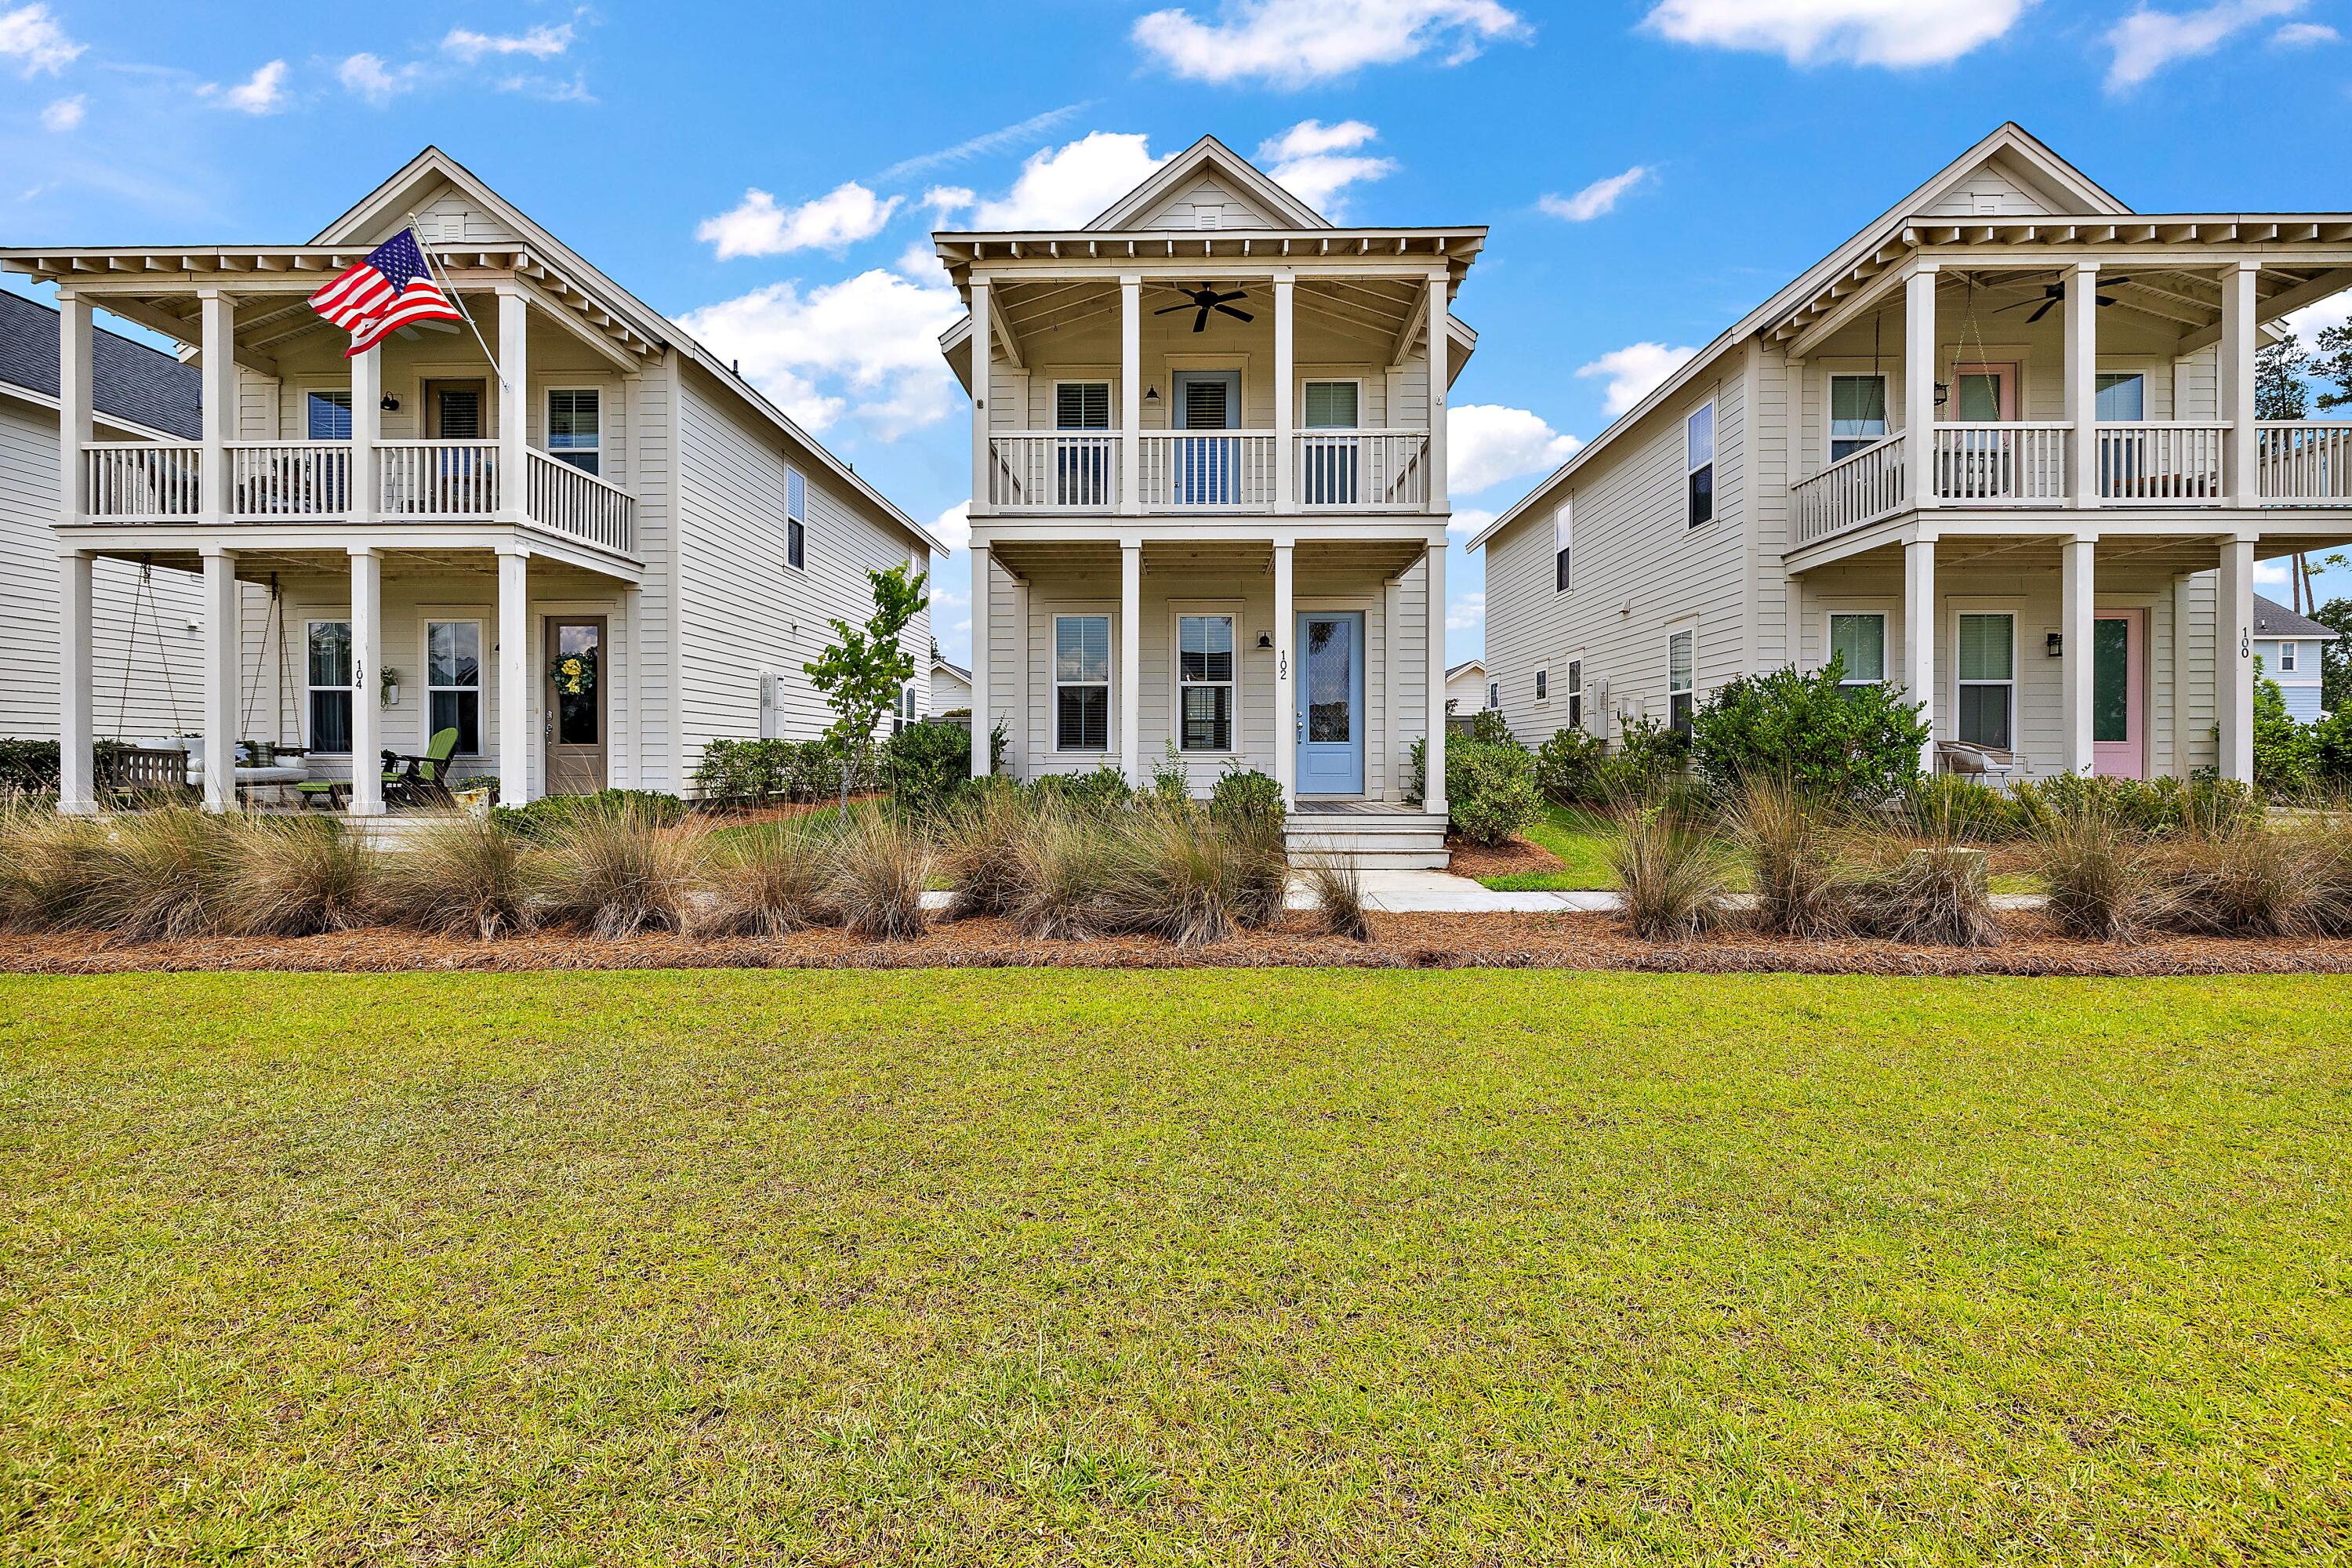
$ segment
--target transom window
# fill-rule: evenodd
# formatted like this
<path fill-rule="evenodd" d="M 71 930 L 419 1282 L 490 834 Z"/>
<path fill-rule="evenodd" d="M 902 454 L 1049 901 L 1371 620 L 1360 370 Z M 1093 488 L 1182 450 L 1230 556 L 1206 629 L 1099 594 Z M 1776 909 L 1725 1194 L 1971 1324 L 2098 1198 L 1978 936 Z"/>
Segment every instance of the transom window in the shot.
<path fill-rule="evenodd" d="M 1670 728 L 1686 737 L 1692 733 L 1695 707 L 1694 672 L 1695 632 L 1688 630 L 1671 633 L 1669 640 L 1669 679 L 1668 690 Z"/>
<path fill-rule="evenodd" d="M 352 627 L 348 620 L 312 620 L 306 625 L 306 677 L 309 719 L 309 750 L 317 752 L 341 754 L 351 752 L 352 732 Z"/>
<path fill-rule="evenodd" d="M 478 756 L 481 751 L 481 626 L 478 621 L 428 621 L 426 630 L 426 688 L 428 706 L 428 737 L 453 727 L 458 731 L 457 753 Z"/>
<path fill-rule="evenodd" d="M 1689 416 L 1686 421 L 1687 526 L 1695 528 L 1711 521 L 1714 511 L 1715 404 L 1710 400 Z"/>
<path fill-rule="evenodd" d="M 1234 687 L 1234 617 L 1227 615 L 1180 616 L 1179 620 L 1180 745 L 1182 751 L 1223 752 L 1233 750 L 1233 715 Z"/>
<path fill-rule="evenodd" d="M 1885 616 L 1879 613 L 1832 613 L 1829 617 L 1829 644 L 1832 659 L 1843 658 L 1842 687 L 1876 686 L 1885 680 Z"/>
<path fill-rule="evenodd" d="M 1835 374 L 1830 377 L 1831 430 L 1831 461 L 1835 462 L 1878 443 L 1888 434 L 1886 378 L 1881 374 Z"/>
<path fill-rule="evenodd" d="M 1571 583 L 1572 501 L 1562 501 L 1555 515 L 1555 593 L 1567 591 Z"/>
<path fill-rule="evenodd" d="M 1110 660 L 1109 617 L 1105 615 L 1055 616 L 1054 670 L 1056 749 L 1066 751 L 1108 751 L 1108 744 Z"/>
<path fill-rule="evenodd" d="M 805 565 L 806 493 L 805 478 L 796 469 L 787 468 L 785 478 L 785 556 L 787 564 L 793 569 L 803 569 Z"/>
<path fill-rule="evenodd" d="M 596 389 L 551 389 L 547 395 L 546 441 L 550 455 L 591 475 L 601 473 L 601 395 Z"/>
<path fill-rule="evenodd" d="M 2011 750 L 2015 654 L 2013 616 L 2007 614 L 1962 614 L 1958 618 L 1957 737 L 1962 741 L 2002 751 Z"/>

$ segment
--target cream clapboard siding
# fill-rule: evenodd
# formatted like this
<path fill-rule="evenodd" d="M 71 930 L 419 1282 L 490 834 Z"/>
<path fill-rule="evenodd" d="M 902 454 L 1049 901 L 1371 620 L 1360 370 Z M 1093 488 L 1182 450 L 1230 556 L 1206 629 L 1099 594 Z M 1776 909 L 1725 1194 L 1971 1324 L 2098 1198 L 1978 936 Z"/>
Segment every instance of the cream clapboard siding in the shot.
<path fill-rule="evenodd" d="M 58 733 L 60 574 L 52 529 L 58 503 L 58 418 L 56 409 L 0 393 L 0 736 L 52 739 Z M 200 583 L 194 574 L 159 567 L 150 576 L 151 604 L 138 604 L 140 567 L 128 562 L 100 560 L 93 565 L 92 723 L 100 739 L 136 739 L 176 734 L 200 727 L 203 703 L 202 641 L 190 628 L 201 603 Z M 101 427 L 101 438 L 126 438 L 129 433 Z"/>
<path fill-rule="evenodd" d="M 782 434 L 690 371 L 685 380 L 680 504 L 687 523 L 680 567 L 687 773 L 710 739 L 753 739 L 761 733 L 761 679 L 763 670 L 778 678 L 780 732 L 790 739 L 814 738 L 834 717 L 803 669 L 832 642 L 831 618 L 861 622 L 872 608 L 867 572 L 909 562 L 928 569 L 919 544 L 897 526 L 868 516 L 815 464 L 793 461 L 807 480 L 806 568 L 797 571 L 784 564 L 785 450 Z M 919 700 L 929 680 L 929 616 L 925 611 L 905 630 L 901 644 L 915 659 Z"/>

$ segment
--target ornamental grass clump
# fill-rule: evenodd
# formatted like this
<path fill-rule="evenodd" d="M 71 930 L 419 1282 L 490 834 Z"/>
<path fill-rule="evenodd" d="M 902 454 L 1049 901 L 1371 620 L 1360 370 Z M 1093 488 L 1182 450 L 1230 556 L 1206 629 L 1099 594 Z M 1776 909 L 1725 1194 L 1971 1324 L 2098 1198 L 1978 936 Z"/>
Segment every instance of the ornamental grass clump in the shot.
<path fill-rule="evenodd" d="M 1024 848 L 1037 813 L 1029 797 L 1008 781 L 992 778 L 978 782 L 969 794 L 948 807 L 940 837 L 939 868 L 952 889 L 949 919 L 1009 915 L 1019 901 L 1024 882 Z"/>
<path fill-rule="evenodd" d="M 240 934 L 284 937 L 313 935 L 358 928 L 373 922 L 379 858 L 370 846 L 331 816 L 254 816 L 232 819 L 235 859 L 229 898 L 234 927 Z"/>
<path fill-rule="evenodd" d="M 1890 841 L 1878 847 L 1875 865 L 1856 880 L 1851 905 L 1853 931 L 1858 935 L 1915 944 L 1961 947 L 1992 946 L 2000 941 L 2000 930 L 1990 901 L 1986 852 L 1938 834 L 1919 841 Z"/>
<path fill-rule="evenodd" d="M 546 829 L 532 866 L 537 909 L 544 923 L 583 930 L 603 939 L 620 939 L 649 931 L 680 931 L 686 926 L 705 857 L 703 829 L 663 825 L 643 804 L 625 797 L 588 801 Z"/>
<path fill-rule="evenodd" d="M 2085 801 L 2062 812 L 2045 814 L 2036 819 L 2032 838 L 2037 868 L 2048 889 L 2047 916 L 2062 934 L 2094 941 L 2126 942 L 2137 940 L 2162 919 L 2166 891 L 2148 837 L 2113 811 Z"/>
<path fill-rule="evenodd" d="M 875 941 L 912 940 L 923 935 L 929 921 L 922 900 L 935 863 L 925 836 L 903 813 L 876 808 L 856 813 L 832 840 L 825 898 L 851 933 Z"/>
<path fill-rule="evenodd" d="M 1154 800 L 1139 804 L 1120 825 L 1112 843 L 1113 879 L 1108 890 L 1121 927 L 1158 935 L 1183 947 L 1195 947 L 1225 940 L 1233 934 L 1241 863 L 1208 815 L 1190 806 Z"/>
<path fill-rule="evenodd" d="M 523 842 L 497 821 L 460 816 L 434 820 L 407 840 L 400 851 L 384 857 L 376 879 L 375 908 L 381 919 L 433 935 L 488 941 L 527 931 L 534 924 L 531 899 L 533 871 Z"/>
<path fill-rule="evenodd" d="M 1652 942 L 1689 940 L 1716 927 L 1724 913 L 1726 869 L 1717 838 L 1679 805 L 1661 805 L 1622 809 L 1615 837 L 1607 848 L 1606 858 L 1627 920 L 1637 937 Z"/>
<path fill-rule="evenodd" d="M 1754 921 L 1760 930 L 1780 935 L 1818 940 L 1842 933 L 1849 924 L 1850 879 L 1842 862 L 1840 837 L 1831 808 L 1782 778 L 1758 775 L 1743 785 L 1727 821 L 1735 847 L 1750 869 L 1755 894 Z"/>
<path fill-rule="evenodd" d="M 79 916 L 70 923 L 131 942 L 173 942 L 217 933 L 233 928 L 233 892 L 241 833 L 232 817 L 189 807 L 167 807 L 115 816 L 91 845 Z"/>
<path fill-rule="evenodd" d="M 14 795 L 0 803 L 0 928 L 29 931 L 75 929 L 86 925 L 98 847 L 106 829 L 96 817 L 59 816 L 49 800 Z"/>
<path fill-rule="evenodd" d="M 2303 834 L 2271 828 L 2261 817 L 2223 816 L 2195 820 L 2170 839 L 2166 850 L 2168 893 L 2165 923 L 2173 930 L 2191 934 L 2240 937 L 2277 937 L 2299 927 L 2298 914 L 2313 889 L 2313 872 Z"/>
<path fill-rule="evenodd" d="M 834 850 L 829 833 L 794 821 L 753 830 L 711 858 L 707 894 L 691 920 L 696 935 L 777 937 L 830 922 L 835 918 L 830 897 Z"/>
<path fill-rule="evenodd" d="M 1119 826 L 1099 813 L 1045 797 L 1034 803 L 1012 842 L 1015 883 L 1007 899 L 1006 913 L 1022 935 L 1042 940 L 1085 941 L 1108 934 L 1118 926 L 1109 896 L 1110 882 L 1118 873 L 1116 846 Z"/>
<path fill-rule="evenodd" d="M 2291 919 L 2294 934 L 2329 937 L 2352 936 L 2352 823 L 2337 813 L 2297 832 L 2302 894 Z"/>
<path fill-rule="evenodd" d="M 1371 937 L 1360 870 L 1353 860 L 1338 855 L 1318 855 L 1307 858 L 1301 868 L 1302 879 L 1314 900 L 1316 924 L 1325 934 L 1367 942 Z"/>

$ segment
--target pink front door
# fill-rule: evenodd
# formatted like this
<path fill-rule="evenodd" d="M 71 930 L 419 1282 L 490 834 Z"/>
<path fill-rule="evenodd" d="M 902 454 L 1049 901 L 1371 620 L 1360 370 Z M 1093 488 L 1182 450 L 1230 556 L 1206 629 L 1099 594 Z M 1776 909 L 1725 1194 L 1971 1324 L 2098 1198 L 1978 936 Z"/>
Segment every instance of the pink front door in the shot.
<path fill-rule="evenodd" d="M 2094 679 L 2093 716 L 2095 773 L 2100 775 L 2138 779 L 2147 777 L 2145 646 L 2146 611 L 2136 609 L 2095 612 L 2092 653 Z"/>

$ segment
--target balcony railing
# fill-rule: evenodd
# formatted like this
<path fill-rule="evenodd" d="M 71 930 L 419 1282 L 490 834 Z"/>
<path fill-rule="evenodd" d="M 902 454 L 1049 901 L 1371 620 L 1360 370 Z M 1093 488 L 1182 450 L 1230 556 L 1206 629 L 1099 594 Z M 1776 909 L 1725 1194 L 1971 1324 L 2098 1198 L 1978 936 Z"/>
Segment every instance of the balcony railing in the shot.
<path fill-rule="evenodd" d="M 227 520 L 232 522 L 331 521 L 353 516 L 352 446 L 348 441 L 240 442 L 225 446 Z M 378 443 L 379 475 L 373 519 L 387 523 L 491 521 L 499 516 L 503 491 L 499 442 L 478 441 L 389 441 Z M 88 520 L 106 523 L 194 522 L 204 514 L 203 447 L 193 442 L 91 442 L 83 447 Z M 619 487 L 531 447 L 527 463 L 525 516 L 540 528 L 605 548 L 634 554 L 634 498 Z"/>
<path fill-rule="evenodd" d="M 2257 429 L 2257 458 L 2261 496 L 2264 501 L 2293 505 L 2352 505 L 2352 424 L 2309 422 L 2263 423 Z"/>
<path fill-rule="evenodd" d="M 2224 500 L 2222 456 L 2231 426 L 2225 423 L 2133 423 L 2100 424 L 2096 428 L 2096 458 L 2100 495 L 2104 500 L 2157 505 L 2218 505 Z"/>
<path fill-rule="evenodd" d="M 1851 455 L 1792 487 L 1790 492 L 1797 542 L 1801 547 L 1899 511 L 1907 502 L 1905 466 L 1905 437 L 1899 433 Z"/>
<path fill-rule="evenodd" d="M 1418 511 L 1427 509 L 1431 492 L 1428 435 L 1419 429 L 1297 431 L 1293 437 L 1293 505 L 1301 510 L 1323 511 Z M 1282 437 L 1273 432 L 1150 431 L 1138 436 L 1138 503 L 1146 510 L 1277 510 L 1276 460 Z M 990 508 L 1006 512 L 1116 512 L 1123 503 L 1123 437 L 1117 431 L 1022 431 L 992 433 L 983 489 Z"/>
<path fill-rule="evenodd" d="M 1979 505 L 2061 504 L 2067 496 L 2065 443 L 2072 426 L 2064 423 L 1939 423 L 1933 431 L 1936 493 L 1940 500 Z"/>
<path fill-rule="evenodd" d="M 1276 502 L 1275 466 L 1277 437 L 1272 432 L 1151 432 L 1139 437 L 1139 500 L 1146 509 L 1271 510 Z"/>
<path fill-rule="evenodd" d="M 1405 430 L 1310 431 L 1297 436 L 1294 466 L 1299 502 L 1305 508 L 1365 511 L 1424 510 L 1428 500 L 1428 438 L 1426 431 Z"/>
<path fill-rule="evenodd" d="M 1119 437 L 1117 432 L 1008 432 L 992 436 L 987 500 L 993 508 L 1011 510 L 1113 510 L 1119 503 Z"/>

